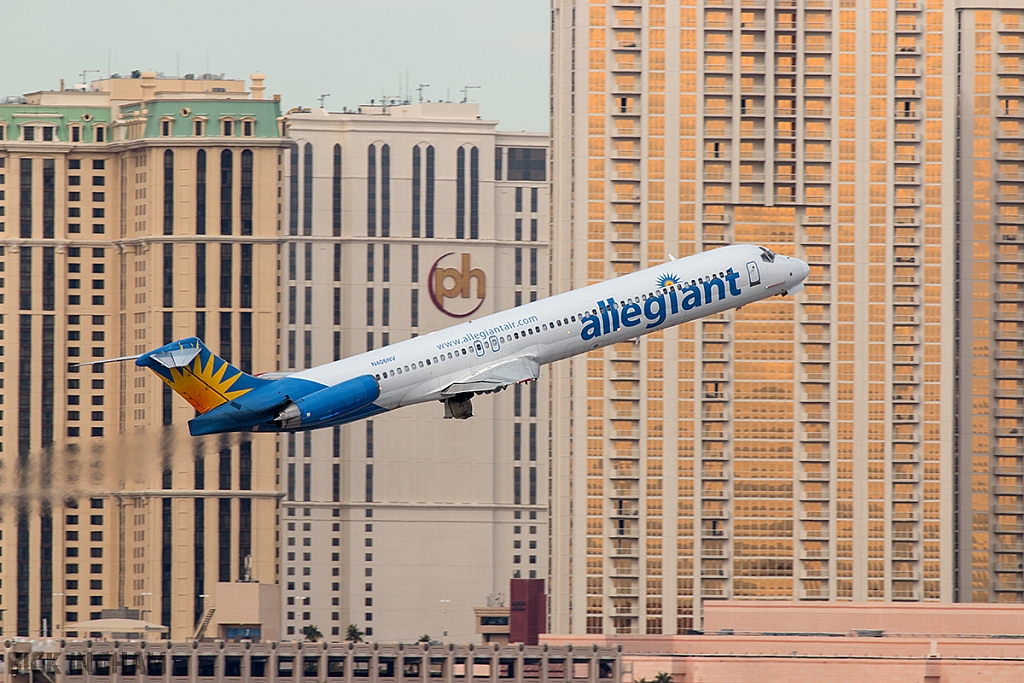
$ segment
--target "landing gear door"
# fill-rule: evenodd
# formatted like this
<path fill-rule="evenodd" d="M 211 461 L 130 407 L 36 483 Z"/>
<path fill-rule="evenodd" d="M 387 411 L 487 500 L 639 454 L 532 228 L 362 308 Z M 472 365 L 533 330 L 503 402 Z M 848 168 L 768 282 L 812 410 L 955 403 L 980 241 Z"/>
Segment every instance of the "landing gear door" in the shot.
<path fill-rule="evenodd" d="M 761 278 L 757 264 L 753 261 L 746 263 L 747 272 L 750 286 L 754 286 L 760 284 Z"/>

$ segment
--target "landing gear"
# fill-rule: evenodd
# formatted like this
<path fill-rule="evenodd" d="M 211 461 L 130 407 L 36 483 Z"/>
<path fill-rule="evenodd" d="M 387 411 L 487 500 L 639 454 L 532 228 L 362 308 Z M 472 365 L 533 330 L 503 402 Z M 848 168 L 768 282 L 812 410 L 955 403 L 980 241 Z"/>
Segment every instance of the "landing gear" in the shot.
<path fill-rule="evenodd" d="M 473 394 L 469 393 L 464 393 L 443 400 L 445 408 L 444 419 L 456 419 L 463 420 L 471 418 L 473 414 L 471 399 Z"/>

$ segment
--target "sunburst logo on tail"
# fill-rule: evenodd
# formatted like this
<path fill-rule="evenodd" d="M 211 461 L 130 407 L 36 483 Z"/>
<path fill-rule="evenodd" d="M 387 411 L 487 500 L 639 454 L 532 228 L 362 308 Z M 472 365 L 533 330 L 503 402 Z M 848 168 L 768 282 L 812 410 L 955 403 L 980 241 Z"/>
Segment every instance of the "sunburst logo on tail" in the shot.
<path fill-rule="evenodd" d="M 163 371 L 158 373 L 168 386 L 190 403 L 199 413 L 204 413 L 247 393 L 251 388 L 232 390 L 231 388 L 243 373 L 234 369 L 226 362 L 205 349 L 199 354 L 190 363 L 181 368 L 166 368 L 166 375 Z M 228 376 L 229 368 L 235 371 Z"/>

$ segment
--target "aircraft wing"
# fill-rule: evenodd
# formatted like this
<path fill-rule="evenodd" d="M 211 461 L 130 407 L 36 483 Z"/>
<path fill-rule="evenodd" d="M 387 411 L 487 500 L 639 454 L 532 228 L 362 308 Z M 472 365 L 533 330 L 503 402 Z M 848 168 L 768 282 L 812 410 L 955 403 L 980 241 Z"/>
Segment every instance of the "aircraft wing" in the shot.
<path fill-rule="evenodd" d="M 441 395 L 446 397 L 464 393 L 492 391 L 507 386 L 518 383 L 538 379 L 540 372 L 540 365 L 534 358 L 523 356 L 517 356 L 472 372 L 460 378 L 454 382 L 442 388 Z"/>

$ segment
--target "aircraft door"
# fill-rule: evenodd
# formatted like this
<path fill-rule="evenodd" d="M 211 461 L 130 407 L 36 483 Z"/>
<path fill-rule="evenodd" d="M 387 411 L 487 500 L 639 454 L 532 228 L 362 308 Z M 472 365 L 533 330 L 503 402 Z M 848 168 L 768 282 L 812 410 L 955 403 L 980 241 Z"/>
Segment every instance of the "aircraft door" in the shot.
<path fill-rule="evenodd" d="M 753 286 L 760 284 L 761 278 L 756 262 L 751 261 L 746 264 L 746 267 L 750 285 Z"/>
<path fill-rule="evenodd" d="M 500 349 L 498 337 L 492 335 L 489 339 L 490 348 L 491 352 L 496 352 Z"/>
<path fill-rule="evenodd" d="M 485 353 L 482 341 L 477 340 L 474 345 L 476 351 L 476 355 L 482 357 Z"/>

